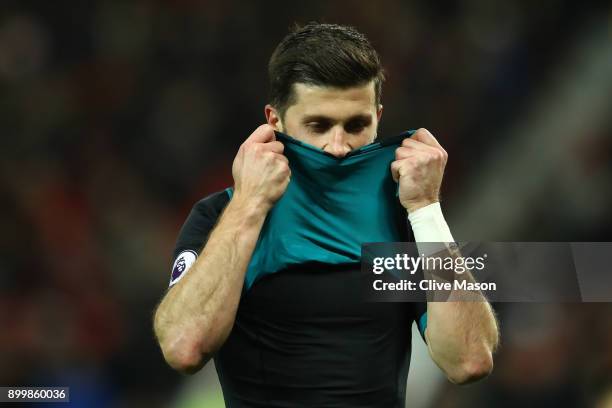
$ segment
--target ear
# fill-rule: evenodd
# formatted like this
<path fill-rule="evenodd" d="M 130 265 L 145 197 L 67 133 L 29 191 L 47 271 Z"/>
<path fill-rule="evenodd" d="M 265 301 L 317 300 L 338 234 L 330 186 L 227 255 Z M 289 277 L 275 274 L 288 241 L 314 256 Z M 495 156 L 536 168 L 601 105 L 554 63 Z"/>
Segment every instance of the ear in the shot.
<path fill-rule="evenodd" d="M 274 130 L 282 132 L 283 128 L 282 122 L 277 110 L 269 104 L 267 104 L 264 109 L 264 111 L 267 123 L 274 128 Z"/>
<path fill-rule="evenodd" d="M 383 105 L 381 104 L 379 104 L 377 112 L 377 120 L 380 122 L 382 116 L 383 110 Z"/>

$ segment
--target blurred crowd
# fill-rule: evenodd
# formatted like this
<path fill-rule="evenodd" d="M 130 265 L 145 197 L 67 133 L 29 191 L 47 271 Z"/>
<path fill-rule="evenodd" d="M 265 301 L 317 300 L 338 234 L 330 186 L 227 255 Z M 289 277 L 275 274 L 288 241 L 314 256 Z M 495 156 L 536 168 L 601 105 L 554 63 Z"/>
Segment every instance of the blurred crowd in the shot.
<path fill-rule="evenodd" d="M 388 79 L 383 89 L 384 112 L 379 136 L 391 135 L 410 128 L 427 127 L 450 153 L 444 184 L 444 205 L 451 209 L 463 186 L 478 179 L 481 159 L 502 142 L 501 137 L 528 113 L 526 109 L 566 58 L 568 50 L 579 46 L 581 28 L 605 23 L 612 42 L 612 9 L 606 4 L 553 1 L 513 2 L 480 0 L 428 2 L 371 1 L 249 2 L 180 0 L 47 2 L 33 1 L 3 1 L 0 7 L 0 298 L 0 385 L 71 385 L 73 406 L 96 407 L 170 406 L 184 380 L 166 367 L 152 335 L 151 313 L 167 287 L 174 239 L 191 206 L 201 197 L 231 185 L 231 163 L 238 146 L 263 120 L 263 106 L 267 103 L 266 68 L 271 51 L 295 22 L 319 21 L 352 24 L 368 35 L 381 55 Z M 524 305 L 498 304 L 503 338 L 494 376 L 482 383 L 465 388 L 441 386 L 432 407 L 611 407 L 612 313 L 608 304 Z M 562 211 L 536 215 L 541 223 L 526 222 L 519 237 L 508 235 L 503 240 L 609 241 L 612 228 L 608 212 L 587 224 L 568 221 Z M 579 152 L 593 165 L 609 166 L 612 119 L 602 118 L 602 124 L 588 132 L 597 132 L 600 142 Z"/>

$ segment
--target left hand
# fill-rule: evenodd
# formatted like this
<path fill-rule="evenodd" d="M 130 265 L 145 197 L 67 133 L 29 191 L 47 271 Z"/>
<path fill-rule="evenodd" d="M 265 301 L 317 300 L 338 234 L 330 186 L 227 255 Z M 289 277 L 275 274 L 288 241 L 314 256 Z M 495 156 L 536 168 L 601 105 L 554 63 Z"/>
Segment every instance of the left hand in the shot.
<path fill-rule="evenodd" d="M 391 163 L 391 172 L 394 180 L 399 183 L 399 198 L 402 205 L 410 212 L 435 202 L 439 201 L 439 192 L 448 155 L 432 134 L 427 130 L 420 127 L 411 138 L 404 139 L 401 146 L 396 149 L 395 161 Z"/>

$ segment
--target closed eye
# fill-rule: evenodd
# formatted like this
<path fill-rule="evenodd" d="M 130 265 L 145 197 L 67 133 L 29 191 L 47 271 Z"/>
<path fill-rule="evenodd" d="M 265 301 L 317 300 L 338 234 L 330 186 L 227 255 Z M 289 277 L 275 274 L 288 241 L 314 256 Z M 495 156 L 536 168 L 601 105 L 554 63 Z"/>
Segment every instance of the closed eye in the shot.
<path fill-rule="evenodd" d="M 322 134 L 330 130 L 337 122 L 336 120 L 319 115 L 312 115 L 304 118 L 303 123 L 310 132 L 318 134 Z M 359 134 L 366 128 L 372 124 L 372 116 L 365 114 L 359 114 L 351 117 L 346 120 L 343 125 L 345 132 L 352 134 Z"/>
<path fill-rule="evenodd" d="M 359 133 L 362 131 L 371 124 L 371 119 L 368 117 L 367 119 L 363 118 L 361 118 L 349 121 L 345 126 L 345 131 L 348 133 Z"/>
<path fill-rule="evenodd" d="M 310 122 L 306 124 L 307 128 L 313 132 L 316 133 L 325 133 L 331 127 L 331 123 L 330 123 L 326 121 L 317 121 L 315 122 Z"/>

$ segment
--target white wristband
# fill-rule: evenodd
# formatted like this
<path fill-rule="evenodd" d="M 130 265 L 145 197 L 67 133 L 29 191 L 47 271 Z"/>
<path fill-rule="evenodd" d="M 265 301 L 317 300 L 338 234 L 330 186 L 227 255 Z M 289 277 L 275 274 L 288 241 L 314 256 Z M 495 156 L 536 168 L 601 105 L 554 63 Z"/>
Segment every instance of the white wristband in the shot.
<path fill-rule="evenodd" d="M 427 252 L 425 255 L 430 255 L 433 249 L 431 245 L 427 245 L 427 251 L 424 250 L 423 245 L 419 246 L 418 243 L 444 243 L 446 244 L 454 242 L 454 239 L 442 213 L 441 207 L 439 202 L 435 202 L 408 214 L 408 219 L 411 225 L 416 243 L 420 254 Z"/>

